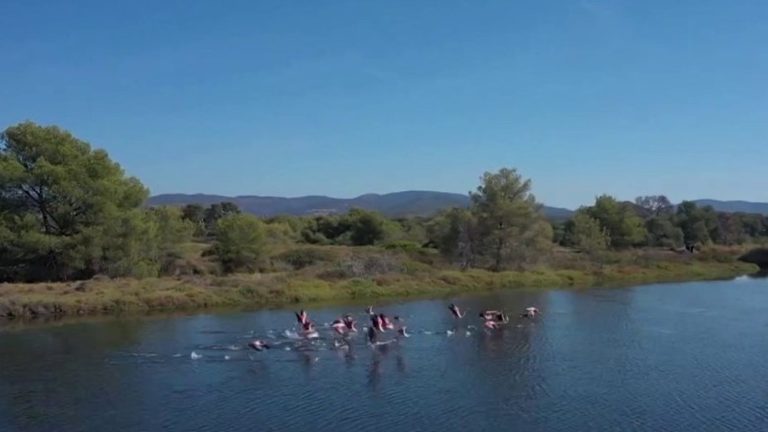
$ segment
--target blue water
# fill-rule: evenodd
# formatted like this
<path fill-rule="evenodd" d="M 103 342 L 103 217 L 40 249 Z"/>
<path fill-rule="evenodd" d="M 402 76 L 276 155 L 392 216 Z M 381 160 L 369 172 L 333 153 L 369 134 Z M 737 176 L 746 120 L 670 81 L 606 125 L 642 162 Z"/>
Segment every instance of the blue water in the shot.
<path fill-rule="evenodd" d="M 0 431 L 279 431 L 304 429 L 310 431 L 403 430 L 652 431 L 767 431 L 768 419 L 768 279 L 741 279 L 733 281 L 660 285 L 583 291 L 511 292 L 435 301 L 420 301 L 381 305 L 381 311 L 405 317 L 411 338 L 372 348 L 361 334 L 349 340 L 350 349 L 335 349 L 329 329 L 321 329 L 321 338 L 313 342 L 290 341 L 282 333 L 296 322 L 291 310 L 201 315 L 170 318 L 124 319 L 0 331 Z M 503 330 L 489 332 L 479 329 L 478 310 L 493 307 L 516 312 L 535 304 L 544 314 L 534 322 L 516 318 Z M 354 312 L 365 323 L 361 306 L 309 310 L 315 322 L 329 322 L 343 312 Z M 270 351 L 255 352 L 245 346 L 255 336 L 279 344 Z M 470 310 L 468 316 L 457 323 L 446 308 L 451 300 Z"/>

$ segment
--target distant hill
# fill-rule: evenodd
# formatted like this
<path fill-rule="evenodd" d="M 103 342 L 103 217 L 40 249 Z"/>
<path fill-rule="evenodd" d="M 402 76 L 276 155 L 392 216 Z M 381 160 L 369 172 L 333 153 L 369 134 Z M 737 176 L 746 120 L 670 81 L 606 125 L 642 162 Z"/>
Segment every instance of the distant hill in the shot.
<path fill-rule="evenodd" d="M 702 199 L 698 200 L 693 200 L 697 205 L 702 206 L 708 205 L 713 207 L 715 210 L 723 212 L 732 212 L 753 213 L 757 214 L 768 215 L 768 203 L 741 201 L 725 201 L 706 199 Z"/>
<path fill-rule="evenodd" d="M 227 201 L 233 202 L 246 212 L 265 217 L 281 215 L 305 215 L 343 213 L 352 208 L 359 208 L 377 211 L 390 217 L 427 216 L 445 208 L 467 206 L 469 202 L 468 196 L 463 194 L 428 191 L 405 191 L 386 194 L 367 194 L 354 198 L 346 199 L 323 196 L 308 196 L 291 198 L 262 196 L 229 196 L 206 194 L 162 194 L 151 197 L 148 201 L 148 205 L 183 205 L 193 203 L 204 205 Z M 768 203 L 741 201 L 725 201 L 706 199 L 692 200 L 699 206 L 711 205 L 716 211 L 754 213 L 768 215 Z M 550 220 L 559 221 L 567 219 L 574 213 L 571 209 L 543 206 L 543 212 Z"/>
<path fill-rule="evenodd" d="M 194 203 L 205 205 L 221 202 L 233 202 L 246 212 L 265 217 L 281 215 L 305 215 L 343 213 L 352 208 L 358 208 L 377 211 L 390 217 L 427 216 L 445 208 L 468 206 L 469 196 L 461 194 L 429 191 L 405 191 L 386 194 L 368 194 L 349 199 L 334 198 L 325 196 L 309 196 L 292 198 L 260 196 L 239 196 L 231 197 L 218 195 L 196 194 L 164 194 L 151 197 L 148 201 L 148 205 L 182 205 Z M 560 220 L 568 218 L 573 212 L 568 209 L 544 206 L 543 213 L 552 220 Z"/>

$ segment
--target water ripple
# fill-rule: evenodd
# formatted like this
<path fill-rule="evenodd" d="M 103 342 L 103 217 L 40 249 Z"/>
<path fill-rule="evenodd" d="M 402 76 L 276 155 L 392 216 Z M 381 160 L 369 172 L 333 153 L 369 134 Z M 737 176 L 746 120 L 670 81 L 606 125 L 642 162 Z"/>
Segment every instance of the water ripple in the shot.
<path fill-rule="evenodd" d="M 0 334 L 0 431 L 98 431 L 102 430 L 243 431 L 412 429 L 450 431 L 476 430 L 577 431 L 764 431 L 768 422 L 768 364 L 768 345 L 764 343 L 768 289 L 741 279 L 736 296 L 733 283 L 723 282 L 577 292 L 501 293 L 459 299 L 464 307 L 478 311 L 492 304 L 513 311 L 534 303 L 547 313 L 538 321 L 516 320 L 501 330 L 487 331 L 475 320 L 452 320 L 443 301 L 421 301 L 387 306 L 387 310 L 407 318 L 412 337 L 401 341 L 385 333 L 386 345 L 370 347 L 363 332 L 342 339 L 323 326 L 317 339 L 305 340 L 291 328 L 274 328 L 274 323 L 294 324 L 292 311 L 269 311 L 231 316 L 105 323 Z M 347 308 L 310 311 L 318 322 L 330 322 Z M 255 337 L 270 341 L 274 349 L 258 352 L 247 349 L 247 342 Z M 192 360 L 192 351 L 203 357 Z"/>

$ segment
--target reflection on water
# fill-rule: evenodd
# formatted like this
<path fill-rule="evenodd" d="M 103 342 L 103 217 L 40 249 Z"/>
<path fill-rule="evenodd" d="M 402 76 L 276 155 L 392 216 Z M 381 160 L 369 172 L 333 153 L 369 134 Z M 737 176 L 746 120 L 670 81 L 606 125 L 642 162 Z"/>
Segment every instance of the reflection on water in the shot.
<path fill-rule="evenodd" d="M 102 320 L 0 333 L 0 430 L 9 431 L 288 430 L 302 428 L 315 431 L 349 429 L 479 430 L 483 429 L 549 431 L 631 430 L 763 431 L 768 422 L 763 384 L 768 378 L 767 349 L 763 335 L 768 329 L 768 286 L 765 279 L 743 278 L 735 281 L 579 291 L 511 292 L 451 299 L 469 311 L 466 318 L 456 321 L 447 310 L 448 301 L 421 301 L 387 305 L 382 311 L 405 318 L 411 337 L 375 347 L 368 346 L 362 333 L 342 339 L 323 327 L 320 340 L 306 341 L 285 337 L 294 322 L 292 311 L 278 310 L 249 313 L 213 314 L 152 319 Z M 481 329 L 477 313 L 486 308 L 503 308 L 514 313 L 535 304 L 544 312 L 538 321 L 516 319 L 498 332 Z M 348 306 L 310 311 L 312 319 L 326 324 L 344 312 L 355 312 L 360 323 L 366 323 L 362 308 Z M 274 348 L 260 353 L 245 348 L 252 338 L 268 339 Z"/>

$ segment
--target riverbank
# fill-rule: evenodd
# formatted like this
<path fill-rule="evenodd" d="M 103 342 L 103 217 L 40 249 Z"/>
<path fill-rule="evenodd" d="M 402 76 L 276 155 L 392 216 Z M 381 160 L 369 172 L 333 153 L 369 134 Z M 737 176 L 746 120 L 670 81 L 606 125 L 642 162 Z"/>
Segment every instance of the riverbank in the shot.
<path fill-rule="evenodd" d="M 420 297 L 439 297 L 457 294 L 509 289 L 587 288 L 597 286 L 620 286 L 665 282 L 725 279 L 756 272 L 757 266 L 736 261 L 737 253 L 713 253 L 694 256 L 682 256 L 654 251 L 612 254 L 596 262 L 580 257 L 563 256 L 550 262 L 549 266 L 524 271 L 492 272 L 481 270 L 463 271 L 424 264 L 429 257 L 416 257 L 407 254 L 370 249 L 357 251 L 350 255 L 344 250 L 335 251 L 333 256 L 315 257 L 313 262 L 306 261 L 296 264 L 294 255 L 292 259 L 294 267 L 284 271 L 223 276 L 211 275 L 192 275 L 169 278 L 127 279 L 97 279 L 67 283 L 0 284 L 0 317 L 19 318 L 62 316 L 82 316 L 179 311 L 228 307 L 262 308 L 304 303 Z"/>

